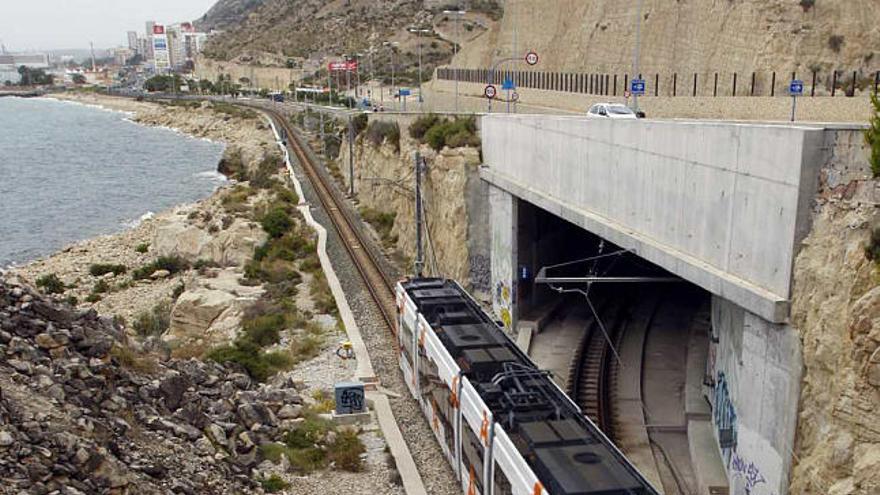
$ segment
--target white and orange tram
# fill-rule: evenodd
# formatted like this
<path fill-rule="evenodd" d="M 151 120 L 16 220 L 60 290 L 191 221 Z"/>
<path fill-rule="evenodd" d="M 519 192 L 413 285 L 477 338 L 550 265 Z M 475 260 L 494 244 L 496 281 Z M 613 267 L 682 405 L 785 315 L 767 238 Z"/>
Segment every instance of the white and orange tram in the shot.
<path fill-rule="evenodd" d="M 554 383 L 545 372 L 540 371 L 480 307 L 461 286 L 452 280 L 422 278 L 401 281 L 396 287 L 400 365 L 411 393 L 419 402 L 466 495 L 569 495 L 654 494 L 658 493 L 607 438 Z"/>

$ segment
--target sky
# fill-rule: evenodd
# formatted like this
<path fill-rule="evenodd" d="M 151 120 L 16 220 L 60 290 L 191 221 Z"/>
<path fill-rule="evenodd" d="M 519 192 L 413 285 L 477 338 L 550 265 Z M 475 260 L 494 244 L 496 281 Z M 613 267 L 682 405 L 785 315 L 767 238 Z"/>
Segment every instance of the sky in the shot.
<path fill-rule="evenodd" d="M 110 48 L 127 44 L 126 32 L 132 30 L 141 33 L 145 30 L 145 21 L 154 20 L 161 24 L 195 20 L 201 17 L 217 0 L 0 0 L 0 40 L 11 51 L 88 48 L 91 40 L 97 48 Z"/>

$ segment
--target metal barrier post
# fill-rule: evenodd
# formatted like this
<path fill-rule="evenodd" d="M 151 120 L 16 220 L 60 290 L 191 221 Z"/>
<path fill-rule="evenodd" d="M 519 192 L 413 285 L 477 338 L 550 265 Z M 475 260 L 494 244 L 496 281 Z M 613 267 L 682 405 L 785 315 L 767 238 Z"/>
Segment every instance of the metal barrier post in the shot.
<path fill-rule="evenodd" d="M 697 73 L 694 73 L 693 84 L 693 97 L 696 97 L 697 93 Z"/>
<path fill-rule="evenodd" d="M 735 97 L 736 97 L 737 82 L 737 74 L 735 71 L 733 74 L 733 79 L 732 96 Z"/>
<path fill-rule="evenodd" d="M 673 76 L 673 87 L 672 96 L 674 97 L 676 96 L 677 86 L 677 73 L 674 73 Z"/>
<path fill-rule="evenodd" d="M 816 96 L 815 95 L 815 89 L 817 76 L 817 72 L 813 70 L 812 77 L 811 96 L 812 97 Z"/>
<path fill-rule="evenodd" d="M 770 96 L 772 97 L 775 96 L 775 89 L 776 75 L 775 70 L 772 74 L 771 85 L 771 92 Z"/>
<path fill-rule="evenodd" d="M 854 71 L 851 86 L 850 96 L 855 96 L 855 92 L 857 75 L 857 71 Z"/>
<path fill-rule="evenodd" d="M 836 93 L 837 79 L 837 70 L 833 71 L 832 84 L 831 96 L 834 97 Z"/>
<path fill-rule="evenodd" d="M 713 97 L 717 97 L 718 81 L 718 72 L 714 73 L 714 82 Z"/>
<path fill-rule="evenodd" d="M 655 74 L 655 96 L 658 96 L 659 94 L 659 74 Z"/>

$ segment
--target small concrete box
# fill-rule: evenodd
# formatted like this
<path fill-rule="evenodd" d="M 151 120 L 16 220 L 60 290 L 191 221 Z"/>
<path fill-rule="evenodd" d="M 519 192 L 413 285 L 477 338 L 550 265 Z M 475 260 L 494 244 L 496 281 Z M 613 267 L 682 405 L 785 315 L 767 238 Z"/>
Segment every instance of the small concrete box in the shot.
<path fill-rule="evenodd" d="M 335 397 L 336 407 L 335 411 L 337 415 L 360 413 L 366 411 L 365 392 L 363 383 L 351 382 L 339 382 L 335 384 Z"/>

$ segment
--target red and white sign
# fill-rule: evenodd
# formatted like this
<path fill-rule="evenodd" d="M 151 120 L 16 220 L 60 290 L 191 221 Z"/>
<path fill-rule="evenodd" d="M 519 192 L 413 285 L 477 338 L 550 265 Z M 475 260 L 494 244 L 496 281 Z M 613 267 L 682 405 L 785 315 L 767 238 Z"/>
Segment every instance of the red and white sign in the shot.
<path fill-rule="evenodd" d="M 624 92 L 624 96 L 625 98 L 629 98 L 631 95 L 629 90 L 625 90 Z"/>
<path fill-rule="evenodd" d="M 496 97 L 497 93 L 497 88 L 493 85 L 487 85 L 484 90 L 484 94 L 486 98 L 490 99 L 494 99 Z"/>
<path fill-rule="evenodd" d="M 539 55 L 535 52 L 531 51 L 526 54 L 525 59 L 526 63 L 531 66 L 533 66 L 537 64 L 539 60 Z"/>
<path fill-rule="evenodd" d="M 330 62 L 328 65 L 328 69 L 331 71 L 347 71 L 358 72 L 358 61 L 344 61 L 342 62 Z"/>
<path fill-rule="evenodd" d="M 156 35 L 164 35 L 165 33 L 165 29 L 164 25 L 154 25 L 153 28 L 153 34 Z"/>
<path fill-rule="evenodd" d="M 511 99 L 513 102 L 517 102 L 519 99 L 519 95 L 517 92 L 513 92 L 511 95 Z"/>

